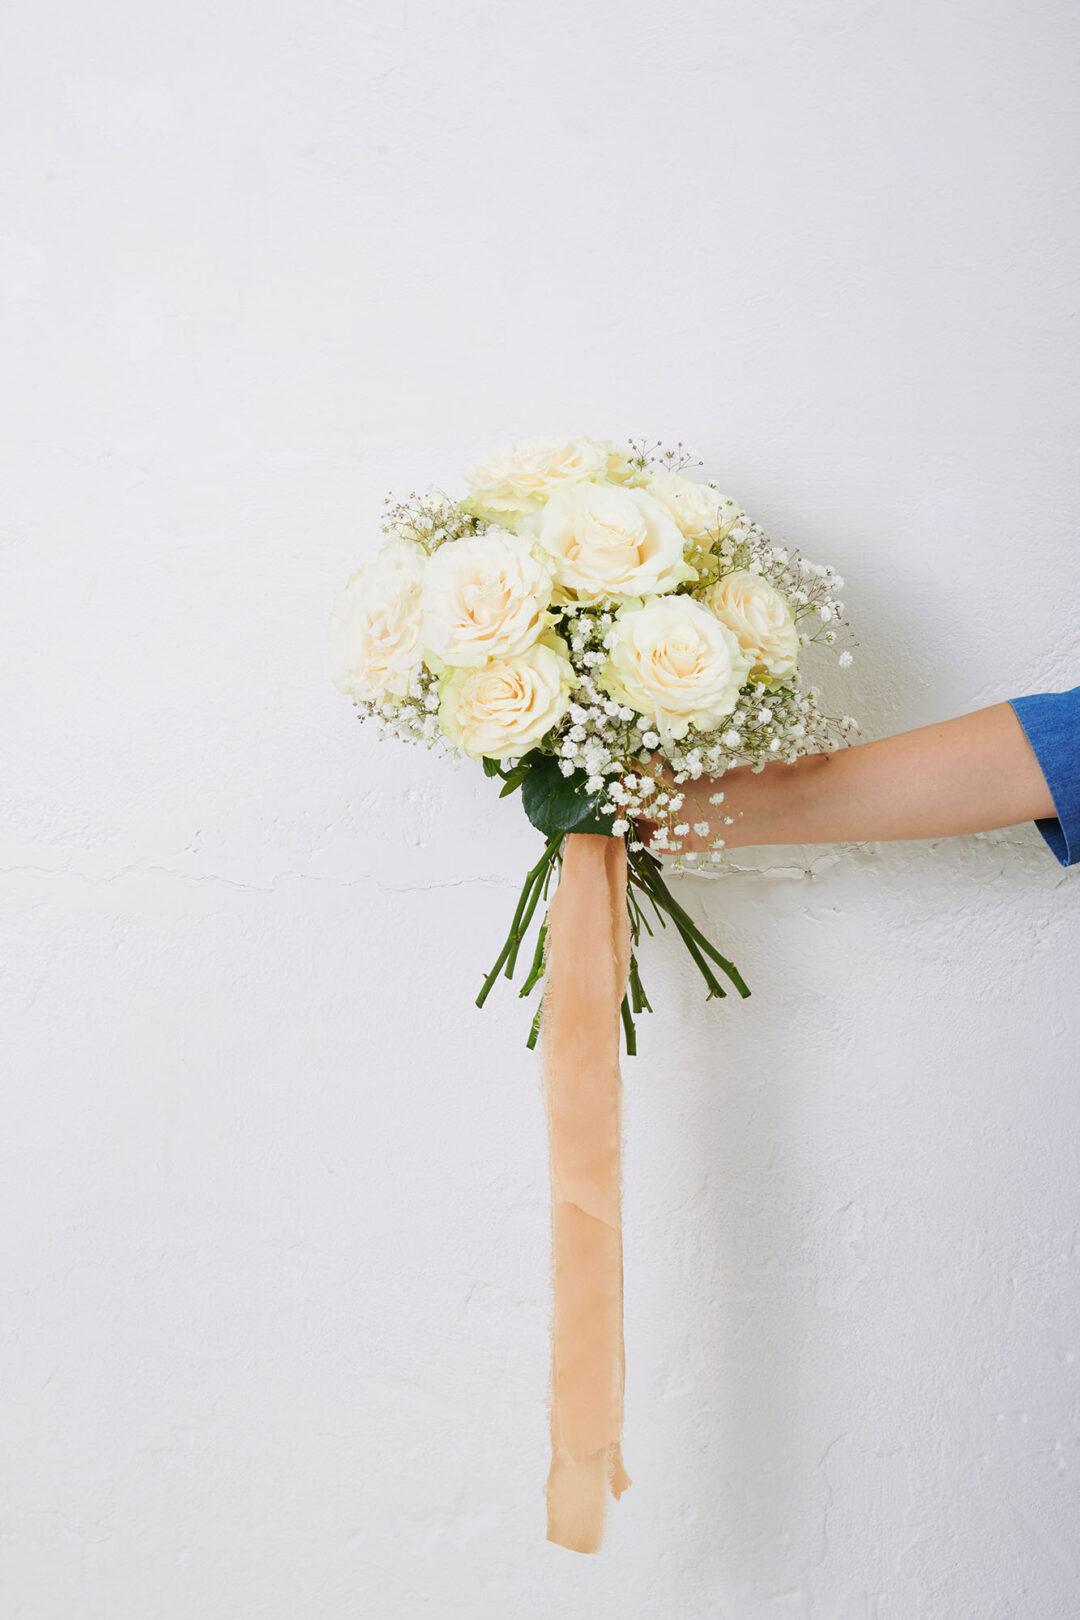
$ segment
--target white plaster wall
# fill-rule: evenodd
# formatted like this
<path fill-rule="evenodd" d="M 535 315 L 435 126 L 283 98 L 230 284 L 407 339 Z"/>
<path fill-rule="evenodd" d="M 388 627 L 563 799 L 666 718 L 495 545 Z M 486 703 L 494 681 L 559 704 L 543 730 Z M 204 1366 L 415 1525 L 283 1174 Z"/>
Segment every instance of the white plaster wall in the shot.
<path fill-rule="evenodd" d="M 1079 13 L 1063 0 L 743 0 L 502 5 L 485 0 L 193 0 L 181 7 L 23 0 L 5 19 L 4 371 L 3 1040 L 0 1583 L 4 1620 L 1063 1620 L 1078 1607 L 1079 878 L 1058 868 L 1034 832 L 857 853 L 773 851 L 755 872 L 681 890 L 751 979 L 753 1001 L 708 1008 L 673 948 L 647 953 L 657 1012 L 625 1077 L 629 1494 L 612 1510 L 603 1554 L 586 1560 L 545 1543 L 548 1215 L 543 1117 L 521 1004 L 505 993 L 472 1008 L 535 837 L 480 776 L 365 736 L 326 679 L 322 634 L 329 595 L 375 542 L 381 494 L 453 477 L 475 451 L 548 429 L 682 437 L 776 535 L 840 566 L 862 649 L 833 694 L 876 734 L 1077 680 Z"/>

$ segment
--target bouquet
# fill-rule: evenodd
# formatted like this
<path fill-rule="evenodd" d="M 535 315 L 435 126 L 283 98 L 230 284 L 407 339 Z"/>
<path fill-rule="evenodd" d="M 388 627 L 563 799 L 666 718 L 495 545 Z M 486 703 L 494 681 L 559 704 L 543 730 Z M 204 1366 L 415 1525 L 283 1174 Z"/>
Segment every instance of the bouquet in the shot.
<path fill-rule="evenodd" d="M 850 664 L 839 575 L 777 544 L 717 485 L 689 476 L 690 454 L 648 442 L 545 438 L 511 446 L 465 473 L 468 494 L 458 500 L 439 490 L 386 502 L 383 547 L 338 593 L 330 619 L 335 683 L 384 734 L 478 761 L 544 837 L 543 852 L 526 876 L 505 943 L 476 995 L 481 1007 L 501 974 L 510 980 L 524 961 L 522 997 L 545 986 L 527 1038 L 530 1048 L 541 1038 L 551 1150 L 555 1303 L 552 1337 L 552 1466 L 547 1485 L 549 1539 L 589 1552 L 599 1544 L 604 1496 L 629 1484 L 620 1455 L 623 1379 L 619 1194 L 619 1045 L 636 1052 L 635 1017 L 650 1010 L 637 958 L 643 935 L 669 925 L 684 944 L 711 998 L 750 994 L 741 976 L 672 895 L 661 860 L 668 856 L 675 871 L 712 870 L 723 863 L 725 829 L 733 824 L 718 787 L 703 805 L 690 783 L 836 748 L 857 728 L 851 717 L 830 718 L 800 665 L 810 643 L 836 651 L 841 665 Z M 683 848 L 690 832 L 704 853 Z"/>

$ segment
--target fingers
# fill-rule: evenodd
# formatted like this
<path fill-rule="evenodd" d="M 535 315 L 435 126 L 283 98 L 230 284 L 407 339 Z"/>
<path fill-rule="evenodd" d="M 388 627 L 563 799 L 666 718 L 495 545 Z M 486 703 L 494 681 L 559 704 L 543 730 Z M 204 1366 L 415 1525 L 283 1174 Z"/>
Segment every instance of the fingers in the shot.
<path fill-rule="evenodd" d="M 652 850 L 652 841 L 659 829 L 659 825 L 655 820 L 640 819 L 632 822 L 635 838 L 639 841 L 648 849 Z"/>

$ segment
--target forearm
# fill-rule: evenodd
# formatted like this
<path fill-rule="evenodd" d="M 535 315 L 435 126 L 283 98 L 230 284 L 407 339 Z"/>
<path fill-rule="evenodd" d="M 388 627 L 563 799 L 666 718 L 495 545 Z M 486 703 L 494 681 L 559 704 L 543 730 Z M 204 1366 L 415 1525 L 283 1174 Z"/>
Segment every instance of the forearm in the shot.
<path fill-rule="evenodd" d="M 1010 705 L 1005 702 L 955 719 L 833 753 L 806 756 L 793 764 L 772 763 L 756 774 L 747 767 L 682 787 L 687 799 L 679 817 L 689 823 L 708 819 L 729 848 L 754 845 L 933 838 L 989 830 L 1055 814 L 1040 766 Z M 687 847 L 706 848 L 711 840 L 692 836 Z M 712 806 L 709 795 L 722 790 L 724 803 Z M 725 814 L 734 818 L 731 826 L 719 825 Z"/>

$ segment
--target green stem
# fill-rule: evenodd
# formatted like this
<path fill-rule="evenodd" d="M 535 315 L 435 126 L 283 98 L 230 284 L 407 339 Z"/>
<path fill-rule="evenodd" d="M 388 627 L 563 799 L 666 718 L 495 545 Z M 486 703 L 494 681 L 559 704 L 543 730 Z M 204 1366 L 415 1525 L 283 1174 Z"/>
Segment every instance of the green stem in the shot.
<path fill-rule="evenodd" d="M 628 875 L 626 890 L 626 902 L 631 925 L 632 942 L 636 946 L 640 944 L 642 929 L 652 937 L 652 930 L 635 895 L 632 878 Z"/>
<path fill-rule="evenodd" d="M 631 881 L 646 897 L 653 908 L 656 917 L 661 927 L 666 928 L 667 924 L 665 917 L 652 892 L 640 878 L 635 875 L 631 877 Z M 644 921 L 644 912 L 642 916 Z"/>
<path fill-rule="evenodd" d="M 638 1014 L 643 1011 L 652 1012 L 652 1008 L 645 994 L 641 981 L 636 956 L 632 953 L 630 958 L 629 981 L 633 1013 Z"/>
<path fill-rule="evenodd" d="M 693 938 L 689 933 L 679 927 L 679 933 L 688 952 L 697 966 L 709 990 L 709 999 L 715 998 L 724 999 L 727 993 L 716 978 Z"/>
<path fill-rule="evenodd" d="M 525 881 L 511 927 L 511 931 L 503 945 L 495 964 L 485 980 L 476 1001 L 476 1006 L 482 1008 L 513 947 L 520 917 L 536 880 L 535 873 L 530 871 Z"/>
<path fill-rule="evenodd" d="M 506 962 L 505 975 L 508 979 L 512 979 L 515 969 L 521 941 L 527 934 L 544 886 L 544 873 L 540 873 L 536 878 L 529 901 L 516 929 L 511 950 Z M 551 870 L 549 862 L 547 870 Z"/>
<path fill-rule="evenodd" d="M 697 960 L 702 952 L 709 956 L 724 972 L 742 997 L 749 997 L 750 991 L 736 967 L 716 949 L 675 899 L 661 876 L 659 864 L 653 857 L 642 855 L 635 860 L 634 870 L 655 905 L 662 906 L 674 922 L 689 949 L 692 940 L 696 949 L 690 950 Z M 725 993 L 717 987 L 719 995 Z"/>
<path fill-rule="evenodd" d="M 549 841 L 540 860 L 527 875 L 518 902 L 509 934 L 494 966 L 486 978 L 476 1001 L 476 1006 L 482 1008 L 490 991 L 509 957 L 520 943 L 520 929 L 521 921 L 534 889 L 542 880 L 545 872 L 549 870 L 563 836 L 559 833 Z"/>
<path fill-rule="evenodd" d="M 625 1036 L 627 1055 L 632 1056 L 637 1055 L 636 1032 L 627 997 L 624 995 L 621 1006 L 621 1013 Z"/>
<path fill-rule="evenodd" d="M 544 969 L 544 949 L 547 932 L 547 924 L 546 919 L 541 925 L 533 960 L 528 974 L 519 994 L 522 999 L 528 995 L 542 976 Z"/>

